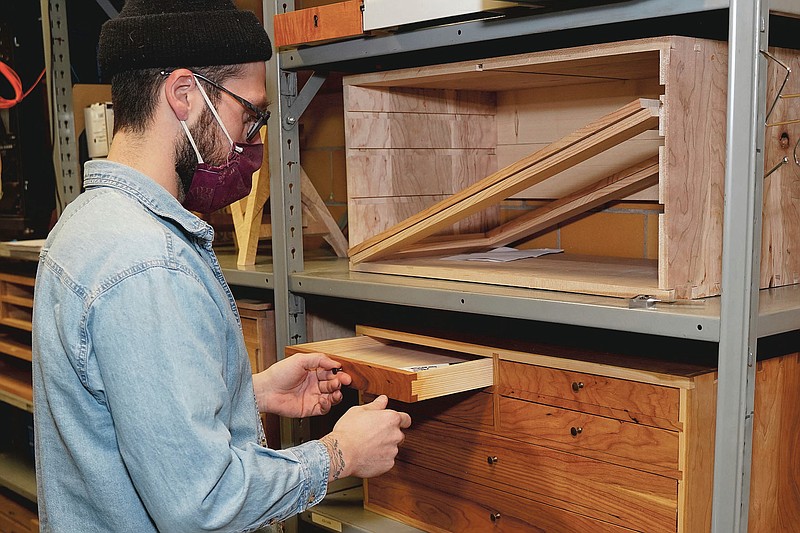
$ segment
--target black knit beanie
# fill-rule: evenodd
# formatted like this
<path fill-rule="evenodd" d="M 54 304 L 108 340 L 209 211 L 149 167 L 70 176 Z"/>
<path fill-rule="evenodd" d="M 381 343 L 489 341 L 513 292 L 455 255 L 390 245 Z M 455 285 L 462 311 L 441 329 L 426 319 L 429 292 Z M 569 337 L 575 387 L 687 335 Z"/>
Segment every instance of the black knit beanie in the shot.
<path fill-rule="evenodd" d="M 102 26 L 99 43 L 98 60 L 103 77 L 109 79 L 118 72 L 148 68 L 213 66 L 245 63 L 268 60 L 272 54 L 270 41 L 262 25 L 252 12 L 237 9 L 231 0 L 127 0 L 118 17 L 108 21 Z"/>

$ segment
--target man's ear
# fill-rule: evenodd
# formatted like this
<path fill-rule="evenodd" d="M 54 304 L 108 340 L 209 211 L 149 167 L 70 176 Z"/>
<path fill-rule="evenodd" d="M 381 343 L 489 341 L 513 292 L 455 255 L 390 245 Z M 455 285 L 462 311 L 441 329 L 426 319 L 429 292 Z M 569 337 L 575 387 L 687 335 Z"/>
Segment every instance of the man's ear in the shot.
<path fill-rule="evenodd" d="M 182 121 L 188 120 L 193 100 L 193 92 L 196 81 L 191 71 L 187 69 L 181 68 L 173 71 L 168 75 L 163 88 L 167 103 L 172 109 L 178 119 Z"/>

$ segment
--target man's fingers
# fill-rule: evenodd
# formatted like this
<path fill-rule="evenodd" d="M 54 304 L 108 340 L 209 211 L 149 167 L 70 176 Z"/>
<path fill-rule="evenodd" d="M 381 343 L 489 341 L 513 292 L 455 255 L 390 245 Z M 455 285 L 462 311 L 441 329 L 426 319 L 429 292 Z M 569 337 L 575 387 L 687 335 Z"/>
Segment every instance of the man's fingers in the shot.
<path fill-rule="evenodd" d="M 397 412 L 400 416 L 400 425 L 399 427 L 403 429 L 409 428 L 411 424 L 411 416 L 404 412 Z"/>

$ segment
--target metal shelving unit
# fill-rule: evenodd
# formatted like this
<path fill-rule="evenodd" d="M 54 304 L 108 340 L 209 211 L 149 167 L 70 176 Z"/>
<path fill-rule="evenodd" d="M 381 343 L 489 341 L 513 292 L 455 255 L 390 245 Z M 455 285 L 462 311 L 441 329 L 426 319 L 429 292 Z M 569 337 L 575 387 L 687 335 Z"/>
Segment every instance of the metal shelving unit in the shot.
<path fill-rule="evenodd" d="M 763 162 L 764 60 L 759 51 L 767 45 L 769 30 L 768 6 L 772 13 L 800 18 L 800 4 L 791 0 L 670 0 L 632 0 L 605 5 L 505 19 L 496 18 L 353 39 L 281 52 L 274 57 L 268 70 L 268 93 L 276 108 L 269 136 L 272 222 L 274 230 L 272 271 L 266 265 L 255 270 L 225 269 L 230 283 L 274 290 L 279 354 L 285 345 L 304 341 L 304 294 L 508 317 L 712 342 L 719 345 L 719 374 L 713 532 L 746 531 L 747 522 L 756 340 L 762 337 L 800 329 L 800 287 L 787 287 L 758 291 L 757 269 L 759 264 L 761 185 Z M 304 261 L 300 225 L 298 117 L 319 86 L 298 90 L 296 72 L 303 70 L 356 72 L 374 69 L 377 65 L 413 66 L 424 61 L 423 54 L 435 48 L 437 63 L 445 62 L 464 51 L 485 44 L 488 50 L 498 50 L 506 42 L 576 31 L 587 33 L 594 28 L 651 21 L 665 17 L 689 17 L 721 11 L 726 18 L 730 51 L 729 61 L 726 214 L 723 230 L 723 295 L 696 306 L 658 305 L 651 309 L 630 309 L 618 299 L 462 283 L 349 272 L 346 260 L 320 259 Z M 319 518 L 332 520 L 328 528 L 347 526 L 347 531 L 382 531 L 396 523 L 388 520 L 381 525 L 353 523 L 350 506 L 340 504 L 317 507 L 317 521 L 308 512 L 303 518 L 323 526 Z M 272 15 L 294 9 L 294 1 L 264 1 L 267 30 L 272 32 Z"/>

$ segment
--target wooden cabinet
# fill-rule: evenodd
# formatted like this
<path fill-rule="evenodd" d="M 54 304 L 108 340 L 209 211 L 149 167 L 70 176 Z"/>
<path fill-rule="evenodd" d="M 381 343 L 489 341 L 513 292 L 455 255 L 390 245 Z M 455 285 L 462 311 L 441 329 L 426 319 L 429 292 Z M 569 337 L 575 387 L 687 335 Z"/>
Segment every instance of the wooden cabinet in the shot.
<path fill-rule="evenodd" d="M 253 373 L 261 372 L 277 361 L 276 348 L 274 307 L 272 303 L 253 299 L 237 299 L 236 301 L 240 316 L 244 340 Z M 277 415 L 263 414 L 262 421 L 268 445 L 274 448 L 279 448 L 281 443 L 280 434 L 280 419 Z"/>
<path fill-rule="evenodd" d="M 0 278 L 0 532 L 17 533 L 38 531 L 38 522 L 35 507 L 36 491 L 33 450 L 33 398 L 31 365 L 32 355 L 31 340 L 34 284 L 36 263 L 22 263 L 4 262 Z"/>
<path fill-rule="evenodd" d="M 34 274 L 24 269 L 11 268 L 7 271 L 0 271 L 0 400 L 25 410 L 32 411 L 33 398 L 30 362 L 32 358 L 31 339 L 34 280 Z"/>
<path fill-rule="evenodd" d="M 396 467 L 382 477 L 366 480 L 365 508 L 429 531 L 527 531 L 568 532 L 581 531 L 702 532 L 710 530 L 716 400 L 716 372 L 713 366 L 657 359 L 532 346 L 525 350 L 511 350 L 360 327 L 371 335 L 292 347 L 289 351 L 321 350 L 342 361 L 347 371 L 359 375 L 375 364 L 364 355 L 390 347 L 416 361 L 435 348 L 490 358 L 495 369 L 493 387 L 474 379 L 474 389 L 415 403 L 392 402 L 394 408 L 410 412 L 413 422 L 399 453 Z M 800 380 L 800 354 L 790 354 L 759 361 L 755 427 L 750 531 L 787 531 L 785 523 L 800 513 L 799 466 L 786 459 L 799 452 L 800 440 L 781 434 L 799 420 Z M 370 380 L 365 388 L 371 394 L 387 393 L 396 400 L 405 398 L 390 381 Z"/>
<path fill-rule="evenodd" d="M 239 310 L 244 339 L 253 372 L 258 373 L 277 361 L 274 322 L 274 309 L 272 303 L 249 299 L 237 299 L 236 303 Z"/>

